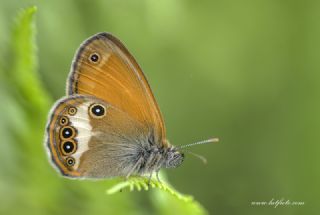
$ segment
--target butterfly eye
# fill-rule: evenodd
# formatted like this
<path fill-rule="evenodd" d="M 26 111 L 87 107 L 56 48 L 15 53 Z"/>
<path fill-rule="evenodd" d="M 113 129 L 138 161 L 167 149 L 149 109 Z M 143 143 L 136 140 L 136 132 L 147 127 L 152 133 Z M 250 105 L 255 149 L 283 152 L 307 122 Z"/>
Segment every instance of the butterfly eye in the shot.
<path fill-rule="evenodd" d="M 62 151 L 64 155 L 68 155 L 72 154 L 76 151 L 77 147 L 76 143 L 72 140 L 70 140 L 62 142 L 61 147 L 61 151 Z"/>
<path fill-rule="evenodd" d="M 71 157 L 68 157 L 66 160 L 68 166 L 73 166 L 75 163 L 75 159 Z"/>
<path fill-rule="evenodd" d="M 90 62 L 94 63 L 98 63 L 98 62 L 100 59 L 100 57 L 98 53 L 92 53 L 89 58 Z"/>
<path fill-rule="evenodd" d="M 92 117 L 97 118 L 101 118 L 105 116 L 106 114 L 106 110 L 104 106 L 100 104 L 92 104 L 89 109 L 89 112 Z"/>
<path fill-rule="evenodd" d="M 73 138 L 76 134 L 76 132 L 74 128 L 70 126 L 67 126 L 63 127 L 60 131 L 60 135 L 61 139 L 68 139 Z"/>
<path fill-rule="evenodd" d="M 69 121 L 67 117 L 63 116 L 60 118 L 59 124 L 62 126 L 63 126 L 67 125 Z"/>
<path fill-rule="evenodd" d="M 77 110 L 75 107 L 69 107 L 68 112 L 68 114 L 72 116 L 76 114 Z"/>

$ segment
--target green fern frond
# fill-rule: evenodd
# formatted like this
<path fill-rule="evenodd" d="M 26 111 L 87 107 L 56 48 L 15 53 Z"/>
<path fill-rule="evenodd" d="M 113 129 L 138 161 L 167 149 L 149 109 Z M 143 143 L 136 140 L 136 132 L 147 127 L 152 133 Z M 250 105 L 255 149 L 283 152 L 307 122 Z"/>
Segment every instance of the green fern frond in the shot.
<path fill-rule="evenodd" d="M 8 76 L 15 87 L 15 91 L 19 93 L 20 98 L 24 99 L 24 104 L 27 103 L 26 107 L 30 107 L 31 111 L 34 111 L 36 116 L 40 114 L 46 115 L 46 113 L 49 107 L 49 98 L 41 81 L 40 80 L 38 72 L 38 53 L 36 39 L 36 28 L 35 17 L 37 10 L 37 6 L 31 6 L 20 11 L 14 23 L 11 36 L 12 40 L 10 45 L 11 51 L 11 68 L 8 72 Z M 35 111 L 34 106 L 38 109 Z"/>
<path fill-rule="evenodd" d="M 157 188 L 161 190 L 165 191 L 169 193 L 177 198 L 186 202 L 192 201 L 193 197 L 189 195 L 185 195 L 180 193 L 172 187 L 172 186 L 165 182 L 159 182 L 157 179 L 153 178 L 150 181 L 150 185 L 149 183 L 149 179 L 145 177 L 131 177 L 127 180 L 122 182 L 120 182 L 109 189 L 107 190 L 107 194 L 113 194 L 121 191 L 127 188 L 131 191 L 138 190 L 136 191 L 141 191 L 142 189 L 146 191 L 150 188 Z"/>
<path fill-rule="evenodd" d="M 206 210 L 203 208 L 201 204 L 194 200 L 193 196 L 180 193 L 170 185 L 167 181 L 163 180 L 162 179 L 160 183 L 156 178 L 152 178 L 149 183 L 149 178 L 143 177 L 139 177 L 135 177 L 131 177 L 125 181 L 121 181 L 116 184 L 107 190 L 106 193 L 110 195 L 121 192 L 125 190 L 129 190 L 131 192 L 136 190 L 139 191 L 143 190 L 147 191 L 151 188 L 154 192 L 152 191 L 153 199 L 157 199 L 154 206 L 158 209 L 158 214 L 168 214 L 166 210 L 170 210 L 171 212 L 175 211 L 180 214 L 198 214 L 200 215 L 207 214 Z M 164 206 L 160 206 L 161 203 Z"/>

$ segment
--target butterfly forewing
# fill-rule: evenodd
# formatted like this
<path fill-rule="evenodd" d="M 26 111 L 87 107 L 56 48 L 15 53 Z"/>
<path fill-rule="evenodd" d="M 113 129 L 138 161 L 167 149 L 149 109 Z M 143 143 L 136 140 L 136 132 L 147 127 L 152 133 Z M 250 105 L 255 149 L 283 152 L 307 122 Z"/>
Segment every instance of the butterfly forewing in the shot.
<path fill-rule="evenodd" d="M 156 144 L 165 145 L 167 144 L 165 140 L 165 129 L 163 120 L 160 111 L 145 77 L 136 61 L 120 41 L 108 33 L 100 33 L 90 38 L 82 44 L 75 57 L 67 84 L 67 94 L 71 95 L 75 94 L 92 95 L 109 103 L 126 113 L 132 118 L 143 124 L 154 135 Z"/>

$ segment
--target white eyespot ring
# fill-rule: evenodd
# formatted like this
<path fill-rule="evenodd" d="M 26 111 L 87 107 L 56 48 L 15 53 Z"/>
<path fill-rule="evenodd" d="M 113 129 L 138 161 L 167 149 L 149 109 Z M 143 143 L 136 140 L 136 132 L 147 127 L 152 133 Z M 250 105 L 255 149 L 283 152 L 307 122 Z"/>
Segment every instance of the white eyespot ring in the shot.
<path fill-rule="evenodd" d="M 93 103 L 95 104 L 90 105 L 89 109 L 89 113 L 91 117 L 95 118 L 100 119 L 106 116 L 106 107 L 104 105 L 100 104 L 99 104 Z"/>

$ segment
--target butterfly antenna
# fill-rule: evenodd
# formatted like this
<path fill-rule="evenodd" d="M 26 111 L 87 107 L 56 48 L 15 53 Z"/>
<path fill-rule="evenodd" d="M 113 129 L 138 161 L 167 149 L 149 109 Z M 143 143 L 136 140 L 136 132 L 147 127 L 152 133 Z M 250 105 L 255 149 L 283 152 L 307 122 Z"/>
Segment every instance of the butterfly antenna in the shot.
<path fill-rule="evenodd" d="M 206 140 L 205 140 L 189 144 L 177 146 L 178 151 L 180 149 L 182 149 L 188 147 L 202 144 L 213 143 L 219 142 L 219 139 L 217 138 L 211 138 Z"/>
<path fill-rule="evenodd" d="M 205 164 L 207 164 L 207 159 L 203 156 L 192 152 L 186 151 L 184 152 L 192 155 L 199 159 Z"/>

